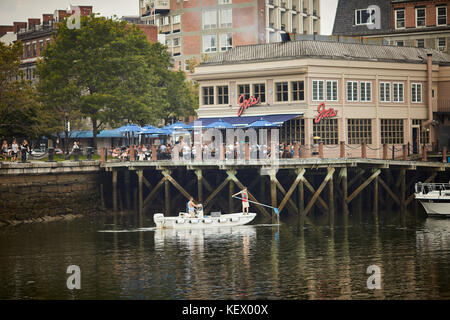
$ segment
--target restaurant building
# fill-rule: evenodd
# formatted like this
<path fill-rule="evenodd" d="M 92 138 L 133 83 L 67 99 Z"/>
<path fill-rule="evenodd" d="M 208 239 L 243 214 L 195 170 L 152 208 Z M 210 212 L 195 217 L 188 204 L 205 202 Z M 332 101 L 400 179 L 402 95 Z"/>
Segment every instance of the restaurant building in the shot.
<path fill-rule="evenodd" d="M 450 55 L 431 49 L 318 41 L 296 41 L 291 42 L 244 46 L 216 55 L 200 65 L 192 76 L 199 84 L 199 100 L 198 118 L 206 125 L 221 119 L 241 128 L 262 118 L 279 125 L 281 142 L 288 144 L 300 143 L 302 156 L 311 156 L 314 145 L 320 142 L 324 143 L 324 157 L 339 157 L 340 151 L 339 145 L 344 141 L 346 157 L 361 157 L 361 144 L 366 144 L 367 157 L 382 158 L 384 144 L 394 148 L 395 156 L 402 156 L 402 145 L 408 145 L 411 153 L 419 153 L 423 145 L 429 150 L 449 146 L 448 135 L 450 131 L 449 110 L 445 110 L 446 102 L 450 101 Z"/>

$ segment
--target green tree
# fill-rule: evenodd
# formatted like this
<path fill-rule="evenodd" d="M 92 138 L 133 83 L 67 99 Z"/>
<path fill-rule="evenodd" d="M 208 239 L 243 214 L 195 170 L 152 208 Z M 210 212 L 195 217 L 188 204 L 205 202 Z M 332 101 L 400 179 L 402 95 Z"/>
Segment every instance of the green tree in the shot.
<path fill-rule="evenodd" d="M 41 121 L 45 116 L 36 98 L 36 93 L 30 81 L 22 79 L 23 74 L 20 68 L 20 57 L 23 51 L 23 44 L 19 41 L 9 45 L 0 42 L 0 136 L 7 138 L 18 137 L 36 138 L 41 133 Z"/>
<path fill-rule="evenodd" d="M 47 108 L 56 110 L 55 115 L 69 117 L 77 111 L 82 115 L 91 118 L 95 149 L 97 132 L 107 123 L 112 125 L 135 122 L 142 123 L 155 122 L 160 107 L 167 107 L 165 96 L 164 79 L 170 60 L 162 45 L 149 43 L 143 32 L 136 27 L 117 20 L 92 15 L 88 17 L 81 17 L 81 29 L 69 29 L 65 23 L 59 24 L 54 42 L 45 50 L 42 61 L 39 65 L 38 72 L 40 79 L 39 90 Z"/>
<path fill-rule="evenodd" d="M 174 72 L 169 70 L 166 79 L 166 83 L 163 85 L 166 89 L 165 93 L 167 94 L 166 98 L 168 103 L 164 108 L 160 108 L 159 114 L 160 118 L 165 119 L 167 122 L 169 119 L 185 117 L 195 115 L 195 111 L 198 107 L 198 86 L 193 84 L 190 80 L 186 80 L 186 74 L 182 71 Z"/>

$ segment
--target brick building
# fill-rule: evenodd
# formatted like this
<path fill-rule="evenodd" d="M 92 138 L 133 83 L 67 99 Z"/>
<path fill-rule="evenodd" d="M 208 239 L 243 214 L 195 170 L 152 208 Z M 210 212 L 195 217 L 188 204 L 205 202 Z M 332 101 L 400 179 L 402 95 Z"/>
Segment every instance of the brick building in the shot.
<path fill-rule="evenodd" d="M 333 31 L 333 35 L 357 36 L 382 38 L 392 45 L 403 46 L 412 46 L 422 48 L 430 48 L 449 53 L 450 29 L 450 11 L 448 8 L 449 0 L 424 0 L 420 1 L 404 0 L 348 0 L 344 1 L 340 0 L 337 9 Z"/>
<path fill-rule="evenodd" d="M 450 100 L 450 55 L 435 50 L 418 48 L 317 41 L 291 41 L 291 42 L 244 46 L 213 56 L 210 60 L 201 64 L 191 77 L 199 83 L 199 107 L 197 113 L 204 126 L 221 119 L 238 127 L 244 127 L 261 118 L 279 125 L 281 142 L 288 144 L 300 143 L 305 151 L 311 150 L 317 136 L 325 145 L 325 157 L 339 157 L 339 143 L 344 142 L 349 156 L 359 156 L 361 143 L 367 144 L 367 156 L 377 158 L 382 156 L 382 145 L 395 146 L 397 156 L 401 155 L 403 145 L 409 144 L 412 153 L 418 153 L 423 145 L 435 150 L 444 146 L 450 147 L 450 116 L 441 114 L 448 107 Z M 243 101 L 257 101 L 242 112 Z"/>
<path fill-rule="evenodd" d="M 193 58 L 198 61 L 205 54 L 213 54 L 225 51 L 237 46 L 281 41 L 289 34 L 320 34 L 320 0 L 139 0 L 140 17 L 144 23 L 157 25 L 160 34 L 166 35 L 163 41 L 168 47 L 172 55 L 175 69 L 188 69 L 187 61 Z"/>

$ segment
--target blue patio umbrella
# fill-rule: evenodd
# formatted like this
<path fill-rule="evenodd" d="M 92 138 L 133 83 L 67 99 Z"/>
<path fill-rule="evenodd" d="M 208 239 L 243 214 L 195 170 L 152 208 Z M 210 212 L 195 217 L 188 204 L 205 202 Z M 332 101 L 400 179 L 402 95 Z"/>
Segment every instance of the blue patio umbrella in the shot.
<path fill-rule="evenodd" d="M 116 129 L 114 129 L 120 132 L 138 132 L 142 130 L 143 129 L 139 126 L 134 124 L 128 124 Z"/>
<path fill-rule="evenodd" d="M 235 127 L 231 124 L 222 120 L 223 119 L 219 119 L 219 120 L 212 123 L 206 126 L 205 128 L 209 128 L 224 129 L 231 129 Z"/>
<path fill-rule="evenodd" d="M 162 129 L 179 130 L 185 130 L 192 129 L 193 127 L 180 121 L 173 124 L 169 125 L 168 125 L 162 128 Z"/>
<path fill-rule="evenodd" d="M 269 121 L 265 120 L 262 117 L 261 119 L 253 122 L 248 125 L 249 128 L 264 128 L 273 127 L 277 127 L 277 125 Z"/>
<path fill-rule="evenodd" d="M 152 125 L 148 124 L 143 127 L 141 128 L 146 129 L 156 129 L 158 128 Z"/>
<path fill-rule="evenodd" d="M 114 130 L 121 132 L 125 132 L 127 136 L 128 144 L 130 141 L 131 134 L 133 137 L 133 141 L 134 139 L 134 135 L 135 131 L 136 133 L 142 130 L 143 129 L 139 126 L 134 124 L 128 124 Z"/>
<path fill-rule="evenodd" d="M 152 128 L 145 128 L 145 127 L 140 131 L 138 133 L 139 135 L 144 134 L 165 134 L 166 132 L 167 131 L 159 128 L 154 127 Z"/>

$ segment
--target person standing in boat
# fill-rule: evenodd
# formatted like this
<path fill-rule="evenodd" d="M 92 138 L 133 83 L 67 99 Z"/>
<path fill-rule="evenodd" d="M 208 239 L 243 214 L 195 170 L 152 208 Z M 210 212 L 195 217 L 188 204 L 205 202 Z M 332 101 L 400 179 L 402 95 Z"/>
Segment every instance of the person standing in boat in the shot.
<path fill-rule="evenodd" d="M 248 192 L 246 187 L 244 187 L 244 189 L 237 193 L 232 196 L 235 196 L 241 193 L 242 205 L 242 212 L 244 215 L 249 214 L 249 207 L 248 196 Z"/>
<path fill-rule="evenodd" d="M 194 201 L 193 197 L 190 197 L 189 202 L 188 200 L 187 206 L 189 217 L 194 218 L 195 216 L 195 209 L 197 209 L 200 207 L 194 203 Z"/>

